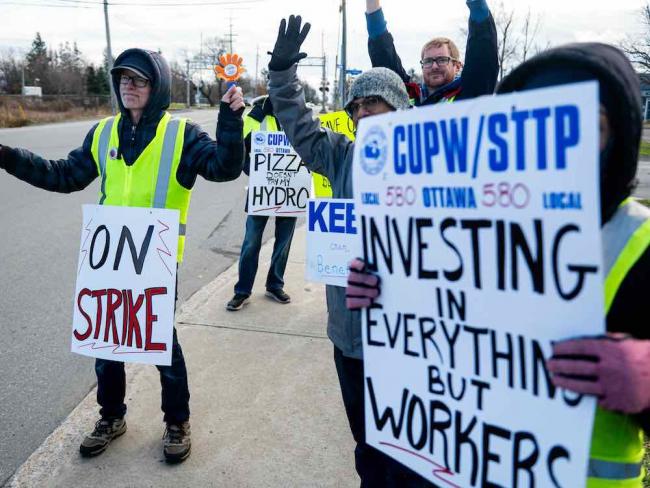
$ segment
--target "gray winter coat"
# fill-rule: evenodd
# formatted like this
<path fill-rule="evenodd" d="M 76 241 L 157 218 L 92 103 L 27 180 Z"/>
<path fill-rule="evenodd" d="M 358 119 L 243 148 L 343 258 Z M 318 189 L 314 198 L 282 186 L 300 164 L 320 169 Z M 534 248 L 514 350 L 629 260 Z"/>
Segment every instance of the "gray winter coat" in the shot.
<path fill-rule="evenodd" d="M 270 71 L 269 93 L 276 116 L 295 150 L 306 163 L 310 170 L 326 176 L 331 184 L 334 198 L 352 198 L 352 165 L 354 145 L 346 136 L 321 127 L 320 121 L 314 117 L 311 109 L 306 107 L 303 90 L 296 75 L 297 64 L 285 71 Z M 360 311 L 348 311 L 345 302 L 345 288 L 327 285 L 326 290 L 328 313 L 328 336 L 345 356 L 362 359 Z"/>

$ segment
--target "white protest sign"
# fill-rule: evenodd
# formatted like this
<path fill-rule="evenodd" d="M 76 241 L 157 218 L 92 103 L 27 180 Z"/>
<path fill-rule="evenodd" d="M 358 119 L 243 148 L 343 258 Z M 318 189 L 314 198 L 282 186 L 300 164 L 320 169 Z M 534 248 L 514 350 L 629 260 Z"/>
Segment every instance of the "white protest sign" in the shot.
<path fill-rule="evenodd" d="M 318 282 L 330 285 L 345 287 L 347 282 L 348 265 L 351 260 L 361 255 L 358 234 L 358 228 L 354 211 L 354 201 L 350 199 L 321 198 L 309 200 L 307 222 L 306 251 L 306 280 Z"/>
<path fill-rule="evenodd" d="M 248 190 L 248 214 L 253 215 L 284 216 L 297 216 L 306 214 L 307 202 L 310 196 L 311 182 L 311 175 L 301 159 L 291 146 L 284 132 L 254 131 L 251 138 L 250 172 Z"/>
<path fill-rule="evenodd" d="M 551 341 L 604 333 L 604 306 L 599 207 L 598 96 L 596 83 L 588 83 L 425 108 L 363 119 L 357 137 L 353 176 L 357 217 L 366 259 L 381 277 L 382 289 L 377 305 L 362 314 L 367 442 L 440 486 L 465 487 L 500 486 L 585 487 L 595 400 L 554 388 L 544 362 L 551 355 Z"/>
<path fill-rule="evenodd" d="M 79 354 L 116 361 L 164 365 L 170 365 L 174 320 L 179 214 L 176 210 L 107 206 L 99 205 L 83 205 L 83 222 L 74 307 L 71 351 Z"/>

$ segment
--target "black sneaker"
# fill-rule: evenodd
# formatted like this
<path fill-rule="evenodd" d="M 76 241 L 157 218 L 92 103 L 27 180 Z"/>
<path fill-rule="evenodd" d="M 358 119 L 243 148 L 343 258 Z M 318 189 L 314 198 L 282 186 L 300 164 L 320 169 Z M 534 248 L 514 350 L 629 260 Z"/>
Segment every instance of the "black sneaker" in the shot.
<path fill-rule="evenodd" d="M 236 293 L 232 299 L 226 304 L 226 309 L 230 311 L 236 311 L 240 310 L 248 299 L 250 295 L 239 294 L 241 293 Z"/>
<path fill-rule="evenodd" d="M 80 454 L 84 457 L 90 457 L 98 455 L 105 451 L 112 440 L 120 436 L 126 432 L 127 426 L 124 418 L 108 419 L 102 418 L 96 422 L 93 432 L 87 435 L 82 442 L 80 446 Z"/>
<path fill-rule="evenodd" d="M 190 426 L 189 420 L 179 424 L 168 423 L 163 438 L 163 451 L 166 462 L 171 463 L 178 463 L 183 461 L 190 455 L 191 449 Z"/>
<path fill-rule="evenodd" d="M 291 300 L 290 296 L 281 289 L 274 289 L 272 290 L 267 290 L 265 294 L 267 297 L 271 298 L 280 303 L 284 304 L 288 304 Z"/>

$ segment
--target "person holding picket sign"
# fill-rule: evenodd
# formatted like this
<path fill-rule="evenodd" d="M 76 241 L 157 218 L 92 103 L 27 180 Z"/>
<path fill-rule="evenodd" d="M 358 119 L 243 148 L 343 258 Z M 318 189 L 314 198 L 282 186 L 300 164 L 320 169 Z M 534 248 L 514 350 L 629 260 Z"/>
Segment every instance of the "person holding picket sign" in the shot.
<path fill-rule="evenodd" d="M 96 177 L 101 177 L 99 204 L 123 206 L 154 206 L 155 187 L 151 182 L 167 175 L 165 208 L 180 210 L 180 228 L 177 261 L 182 262 L 185 238 L 185 228 L 192 190 L 198 175 L 213 182 L 235 180 L 241 174 L 244 155 L 242 114 L 244 105 L 241 89 L 233 87 L 223 96 L 218 117 L 217 141 L 212 140 L 200 127 L 186 119 L 173 117 L 166 111 L 171 101 L 171 70 L 166 60 L 158 53 L 141 49 L 128 49 L 118 56 L 111 71 L 113 85 L 118 96 L 120 114 L 105 119 L 94 126 L 87 135 L 82 146 L 70 152 L 66 159 L 48 160 L 26 150 L 0 145 L 0 167 L 20 179 L 45 190 L 66 193 L 85 189 Z M 185 360 L 174 329 L 171 366 L 158 366 L 162 389 L 162 407 L 166 428 L 163 441 L 164 457 L 169 462 L 179 462 L 189 457 L 191 446 L 189 416 L 189 393 Z M 101 417 L 80 445 L 81 456 L 94 456 L 103 452 L 112 440 L 126 432 L 125 378 L 124 363 L 97 358 L 95 366 L 98 381 L 97 394 Z"/>
<path fill-rule="evenodd" d="M 387 25 L 379 0 L 366 0 L 366 15 L 368 35 L 368 50 L 373 66 L 386 67 L 395 71 L 404 82 L 414 105 L 426 105 L 464 100 L 494 93 L 499 71 L 496 25 L 485 0 L 466 0 L 469 11 L 468 37 L 464 64 L 460 57 L 460 52 L 453 40 L 445 37 L 434 37 L 422 47 L 420 61 L 422 69 L 422 84 L 413 82 L 410 75 L 405 70 L 395 48 L 393 37 L 387 29 Z M 431 3 L 431 9 L 442 8 Z M 420 5 L 414 8 L 423 9 Z"/>
<path fill-rule="evenodd" d="M 306 107 L 303 88 L 297 77 L 297 63 L 308 55 L 299 51 L 310 29 L 310 23 L 301 26 L 301 17 L 290 16 L 288 21 L 282 20 L 269 65 L 269 92 L 275 114 L 292 145 L 311 171 L 324 175 L 329 179 L 334 198 L 352 198 L 352 167 L 354 143 L 346 136 L 321 127 L 320 121 L 312 116 L 312 111 Z M 353 436 L 356 442 L 355 457 L 357 470 L 363 487 L 396 487 L 431 486 L 428 482 L 389 457 L 365 443 L 363 369 L 361 338 L 361 319 L 358 311 L 349 311 L 345 305 L 345 288 L 327 285 L 326 290 L 328 313 L 327 333 L 334 344 L 334 359 L 339 379 L 344 404 Z M 404 84 L 397 74 L 387 68 L 374 68 L 359 76 L 351 86 L 349 98 L 345 108 L 356 127 L 362 118 L 410 108 L 409 99 Z"/>
<path fill-rule="evenodd" d="M 263 234 L 269 217 L 264 215 L 248 215 L 246 221 L 246 228 L 239 261 L 239 278 L 234 287 L 234 295 L 225 308 L 230 311 L 238 311 L 243 307 L 251 295 L 257 269 Z M 283 290 L 284 282 L 284 275 L 296 223 L 296 217 L 276 216 L 275 221 L 275 239 L 271 261 L 266 280 L 266 296 L 282 304 L 288 304 L 291 300 L 289 295 Z M 244 117 L 244 138 L 246 150 L 244 169 L 245 174 L 249 176 L 250 168 L 251 136 L 254 131 L 278 131 L 280 127 L 273 113 L 273 106 L 268 96 L 264 96 L 254 101 L 252 110 Z M 248 210 L 248 196 L 245 209 Z"/>
<path fill-rule="evenodd" d="M 598 81 L 600 89 L 600 204 L 605 273 L 604 283 L 607 335 L 601 337 L 579 338 L 553 344 L 553 357 L 546 362 L 555 386 L 599 398 L 592 435 L 588 473 L 588 488 L 641 488 L 643 479 L 644 433 L 650 433 L 650 329 L 647 312 L 646 299 L 650 284 L 650 210 L 630 198 L 635 183 L 642 126 L 639 79 L 630 62 L 622 52 L 609 45 L 592 43 L 569 45 L 549 50 L 522 64 L 504 79 L 496 93 L 508 93 L 594 80 Z M 357 259 L 351 263 L 347 291 L 347 306 L 352 310 L 369 307 L 380 294 L 379 278 L 366 271 L 364 261 Z"/>

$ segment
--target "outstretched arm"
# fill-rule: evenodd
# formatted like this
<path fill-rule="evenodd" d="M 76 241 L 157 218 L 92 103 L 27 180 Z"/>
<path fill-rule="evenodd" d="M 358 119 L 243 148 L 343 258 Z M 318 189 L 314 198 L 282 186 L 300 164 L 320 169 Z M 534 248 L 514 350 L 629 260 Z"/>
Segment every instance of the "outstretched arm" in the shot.
<path fill-rule="evenodd" d="M 12 148 L 4 145 L 0 145 L 0 167 L 12 175 L 36 187 L 55 192 L 68 193 L 81 190 L 87 187 L 98 175 L 97 167 L 91 153 L 92 140 L 95 127 L 86 136 L 83 146 L 70 152 L 66 158 L 57 160 L 48 160 L 25 149 Z"/>

